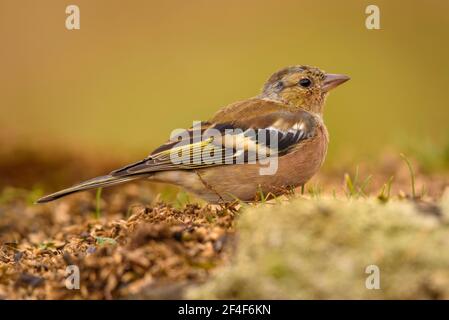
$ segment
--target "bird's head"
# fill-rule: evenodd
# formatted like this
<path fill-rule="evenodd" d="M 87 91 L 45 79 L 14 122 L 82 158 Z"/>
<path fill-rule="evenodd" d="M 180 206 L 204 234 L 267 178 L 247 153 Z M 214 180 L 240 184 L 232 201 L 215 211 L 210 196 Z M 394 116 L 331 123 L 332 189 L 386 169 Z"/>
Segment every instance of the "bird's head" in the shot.
<path fill-rule="evenodd" d="M 323 110 L 326 95 L 330 90 L 351 79 L 348 76 L 339 74 L 328 74 L 315 67 L 305 66 L 291 66 L 282 69 L 273 74 L 267 81 L 263 88 L 262 97 L 280 101 L 287 104 L 302 108 L 308 111 L 321 114 Z"/>

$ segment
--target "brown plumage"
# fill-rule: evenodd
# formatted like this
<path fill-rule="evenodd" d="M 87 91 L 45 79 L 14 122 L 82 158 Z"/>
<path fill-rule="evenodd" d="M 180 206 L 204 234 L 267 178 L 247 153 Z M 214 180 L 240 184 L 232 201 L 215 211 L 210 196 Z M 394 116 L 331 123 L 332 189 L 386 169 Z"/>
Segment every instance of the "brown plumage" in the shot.
<path fill-rule="evenodd" d="M 178 185 L 210 202 L 226 202 L 238 199 L 245 201 L 255 201 L 260 193 L 278 195 L 286 192 L 292 187 L 303 185 L 317 172 L 324 161 L 329 140 L 327 129 L 323 121 L 322 116 L 326 95 L 331 89 L 348 80 L 347 76 L 324 73 L 317 68 L 305 66 L 293 66 L 281 70 L 273 74 L 265 84 L 261 94 L 253 98 L 234 103 L 222 108 L 209 121 L 201 123 L 201 128 L 194 127 L 184 132 L 182 138 L 174 137 L 165 144 L 158 148 L 145 159 L 112 172 L 108 175 L 92 179 L 38 200 L 39 203 L 51 201 L 71 193 L 89 189 L 112 185 L 143 178 Z"/>

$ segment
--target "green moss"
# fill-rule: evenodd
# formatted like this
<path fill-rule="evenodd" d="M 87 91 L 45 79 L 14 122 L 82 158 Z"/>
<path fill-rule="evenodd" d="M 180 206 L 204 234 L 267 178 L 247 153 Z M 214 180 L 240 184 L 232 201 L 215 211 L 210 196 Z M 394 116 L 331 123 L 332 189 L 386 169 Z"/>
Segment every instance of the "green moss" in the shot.
<path fill-rule="evenodd" d="M 308 200 L 299 199 L 286 203 L 247 209 L 242 215 L 238 224 L 239 242 L 235 258 L 231 264 L 218 270 L 209 282 L 199 287 L 193 288 L 187 294 L 188 298 L 275 299 L 281 298 L 292 299 L 356 299 L 360 298 L 411 299 L 449 298 L 449 227 L 447 223 L 449 215 L 449 192 L 438 205 L 443 213 L 441 217 L 419 211 L 414 203 L 403 201 L 391 201 L 383 203 L 373 198 L 346 201 L 326 198 Z M 380 270 L 380 289 L 368 290 L 365 285 L 368 275 L 365 271 L 368 265 L 377 265 Z"/>

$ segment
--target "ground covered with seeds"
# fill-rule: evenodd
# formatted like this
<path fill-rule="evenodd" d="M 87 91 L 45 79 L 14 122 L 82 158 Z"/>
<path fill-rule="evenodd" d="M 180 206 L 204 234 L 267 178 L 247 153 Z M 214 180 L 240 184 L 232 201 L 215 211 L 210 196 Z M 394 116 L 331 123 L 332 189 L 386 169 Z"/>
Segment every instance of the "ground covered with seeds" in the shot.
<path fill-rule="evenodd" d="M 29 205 L 25 202 L 9 203 L 7 212 L 2 208 L 0 223 L 0 297 L 4 299 L 67 299 L 80 298 L 84 299 L 139 298 L 181 298 L 184 286 L 204 282 L 213 267 L 228 260 L 234 237 L 234 219 L 237 212 L 231 208 L 215 208 L 189 203 L 179 210 L 160 202 L 151 206 L 133 205 L 123 217 L 119 212 L 106 216 L 96 217 L 95 199 L 85 194 L 57 204 L 48 206 Z M 67 266 L 75 266 L 79 269 L 80 289 L 69 290 L 65 283 L 69 281 L 69 288 L 73 288 L 74 281 L 65 280 L 74 271 Z M 120 192 L 132 196 L 137 186 L 126 186 Z M 101 211 L 114 211 L 108 200 Z"/>

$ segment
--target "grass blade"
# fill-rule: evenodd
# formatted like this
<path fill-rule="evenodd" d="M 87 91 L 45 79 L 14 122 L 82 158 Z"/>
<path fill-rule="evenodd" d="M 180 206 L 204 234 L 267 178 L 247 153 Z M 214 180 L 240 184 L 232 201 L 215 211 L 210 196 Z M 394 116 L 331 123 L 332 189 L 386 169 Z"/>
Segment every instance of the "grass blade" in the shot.
<path fill-rule="evenodd" d="M 96 205 L 95 218 L 98 219 L 101 217 L 101 210 L 100 206 L 101 200 L 102 188 L 98 188 L 96 194 Z"/>
<path fill-rule="evenodd" d="M 407 165 L 408 167 L 411 179 L 412 197 L 415 198 L 416 198 L 415 184 L 415 175 L 411 164 L 408 158 L 402 153 L 400 155 L 401 157 Z"/>

